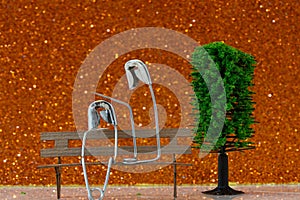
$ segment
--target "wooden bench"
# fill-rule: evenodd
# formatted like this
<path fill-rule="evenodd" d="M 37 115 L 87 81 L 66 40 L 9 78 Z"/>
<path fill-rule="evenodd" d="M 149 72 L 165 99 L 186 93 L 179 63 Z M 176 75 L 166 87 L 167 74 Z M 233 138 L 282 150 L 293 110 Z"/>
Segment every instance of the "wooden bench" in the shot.
<path fill-rule="evenodd" d="M 40 154 L 41 158 L 58 158 L 58 164 L 53 164 L 41 165 L 36 168 L 40 169 L 47 168 L 54 168 L 56 175 L 57 199 L 60 199 L 61 189 L 61 167 L 81 166 L 81 162 L 75 163 L 61 163 L 61 157 L 73 157 L 71 156 L 80 157 L 81 155 L 81 147 L 70 147 L 69 141 L 81 140 L 83 136 L 83 133 L 71 132 L 46 132 L 40 134 L 40 140 L 44 142 L 49 141 L 54 141 L 54 148 L 49 148 L 41 149 Z M 161 156 L 167 155 L 172 156 L 171 162 L 158 161 L 146 164 L 159 165 L 173 165 L 174 185 L 174 200 L 177 196 L 177 166 L 190 166 L 193 164 L 187 163 L 176 162 L 176 155 L 187 154 L 191 154 L 191 149 L 190 144 L 186 141 L 192 141 L 192 135 L 190 130 L 184 129 L 161 129 L 160 134 L 161 140 L 170 140 L 169 144 L 164 145 L 162 142 L 161 151 Z M 96 147 L 89 147 L 85 152 L 85 156 L 109 155 L 113 155 L 113 146 L 111 149 L 107 146 L 98 146 Z M 101 131 L 94 131 L 88 135 L 88 139 L 98 140 L 103 139 L 114 139 L 114 131 L 107 129 L 101 129 Z M 155 138 L 154 131 L 152 130 L 136 130 L 136 134 L 138 138 Z M 147 153 L 156 151 L 156 145 L 148 145 L 146 146 L 138 146 L 138 153 Z M 131 135 L 126 131 L 118 131 L 118 138 L 121 140 L 132 140 Z M 119 146 L 126 151 L 122 151 L 117 155 L 123 155 L 130 152 L 133 152 L 133 146 Z M 102 165 L 105 163 L 99 162 L 89 162 L 85 165 Z"/>

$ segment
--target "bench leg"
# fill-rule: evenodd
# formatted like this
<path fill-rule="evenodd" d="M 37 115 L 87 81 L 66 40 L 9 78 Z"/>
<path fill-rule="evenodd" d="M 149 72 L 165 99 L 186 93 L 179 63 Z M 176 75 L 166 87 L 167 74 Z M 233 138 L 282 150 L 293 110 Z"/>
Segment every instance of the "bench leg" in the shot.
<path fill-rule="evenodd" d="M 173 176 L 174 186 L 174 195 L 173 193 L 174 200 L 176 200 L 177 196 L 177 167 L 175 153 L 173 156 L 173 170 L 174 178 Z"/>
<path fill-rule="evenodd" d="M 55 167 L 56 177 L 57 194 L 57 199 L 60 199 L 61 187 L 61 172 L 60 167 Z"/>

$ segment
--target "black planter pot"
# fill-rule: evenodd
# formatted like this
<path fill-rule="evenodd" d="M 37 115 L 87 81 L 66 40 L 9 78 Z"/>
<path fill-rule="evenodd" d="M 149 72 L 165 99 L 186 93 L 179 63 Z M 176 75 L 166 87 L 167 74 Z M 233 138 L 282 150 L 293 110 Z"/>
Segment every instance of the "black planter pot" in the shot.
<path fill-rule="evenodd" d="M 235 190 L 230 187 L 228 181 L 228 156 L 225 151 L 225 148 L 222 148 L 219 154 L 218 159 L 218 185 L 215 189 L 208 191 L 201 192 L 205 194 L 216 195 L 237 195 L 242 194 L 245 192 Z"/>

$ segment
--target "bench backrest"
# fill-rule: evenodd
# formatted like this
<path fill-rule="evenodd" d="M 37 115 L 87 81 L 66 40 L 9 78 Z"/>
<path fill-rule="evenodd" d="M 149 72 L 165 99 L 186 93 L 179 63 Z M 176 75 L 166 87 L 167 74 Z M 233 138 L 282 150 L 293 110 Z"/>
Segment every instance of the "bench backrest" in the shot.
<path fill-rule="evenodd" d="M 42 158 L 58 157 L 77 156 L 81 156 L 81 147 L 70 147 L 69 142 L 70 141 L 78 140 L 79 142 L 82 138 L 84 133 L 82 132 L 45 132 L 40 134 L 40 140 L 44 142 L 47 141 L 54 141 L 54 147 L 50 148 L 41 149 L 40 153 Z M 160 134 L 161 139 L 169 138 L 168 144 L 161 146 L 161 154 L 191 154 L 191 149 L 190 145 L 192 140 L 192 135 L 190 130 L 186 129 L 161 129 Z M 110 140 L 114 139 L 114 130 L 106 129 L 99 129 L 89 133 L 87 138 L 90 140 Z M 85 152 L 87 153 L 84 155 L 99 155 L 104 156 L 109 155 L 113 155 L 113 146 L 109 147 L 106 145 L 101 146 L 89 147 Z M 136 134 L 138 138 L 155 138 L 154 130 L 136 130 Z M 152 153 L 156 151 L 156 145 L 146 145 L 144 146 L 138 146 L 138 153 Z M 124 131 L 118 130 L 118 137 L 120 140 L 125 139 L 132 140 L 131 131 Z M 124 155 L 129 153 L 127 152 L 133 152 L 133 146 L 129 146 L 125 145 L 120 147 L 119 155 Z"/>

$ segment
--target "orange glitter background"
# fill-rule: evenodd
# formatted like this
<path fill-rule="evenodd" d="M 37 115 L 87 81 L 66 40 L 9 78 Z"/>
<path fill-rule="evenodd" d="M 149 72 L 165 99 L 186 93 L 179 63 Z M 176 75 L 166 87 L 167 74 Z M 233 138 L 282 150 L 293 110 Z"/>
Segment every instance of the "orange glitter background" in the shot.
<path fill-rule="evenodd" d="M 177 0 L 156 1 L 158 0 L 112 1 L 88 0 L 84 1 L 58 0 L 33 1 L 25 0 L 16 1 L 2 0 L 0 4 L 0 145 L 0 185 L 40 185 L 55 184 L 55 174 L 53 169 L 36 170 L 37 165 L 56 162 L 56 159 L 41 159 L 38 153 L 43 146 L 39 137 L 40 132 L 75 131 L 71 105 L 73 86 L 78 69 L 90 51 L 107 38 L 132 28 L 143 27 L 165 27 L 185 34 L 202 44 L 218 41 L 222 41 L 255 56 L 258 62 L 255 72 L 254 100 L 257 102 L 255 116 L 260 123 L 254 126 L 256 134 L 253 140 L 258 148 L 243 153 L 235 152 L 229 154 L 229 180 L 240 184 L 253 183 L 299 183 L 300 175 L 299 139 L 300 123 L 300 90 L 299 81 L 300 41 L 299 37 L 300 5 L 299 0 L 257 0 L 245 1 L 239 0 L 226 2 L 219 0 L 189 0 L 185 1 Z M 198 184 L 217 183 L 217 154 L 211 154 L 203 159 L 199 159 L 196 150 L 192 155 L 184 157 L 180 161 L 193 162 L 193 167 L 179 167 L 178 182 L 185 184 Z M 109 183 L 122 184 L 153 183 L 168 184 L 172 182 L 171 166 L 160 170 L 142 175 L 125 173 L 113 170 Z M 62 169 L 62 184 L 84 184 L 81 167 L 71 167 Z M 146 53 L 140 58 L 152 62 L 163 63 L 165 57 L 153 54 L 150 58 Z M 101 166 L 90 168 L 99 174 L 91 183 L 100 183 L 105 174 Z M 122 66 L 127 60 L 141 53 L 134 53 L 118 58 L 114 65 Z M 181 72 L 188 76 L 189 70 L 188 65 Z M 78 158 L 62 160 L 77 162 Z M 175 65 L 176 58 L 173 63 L 169 61 L 168 66 Z"/>

